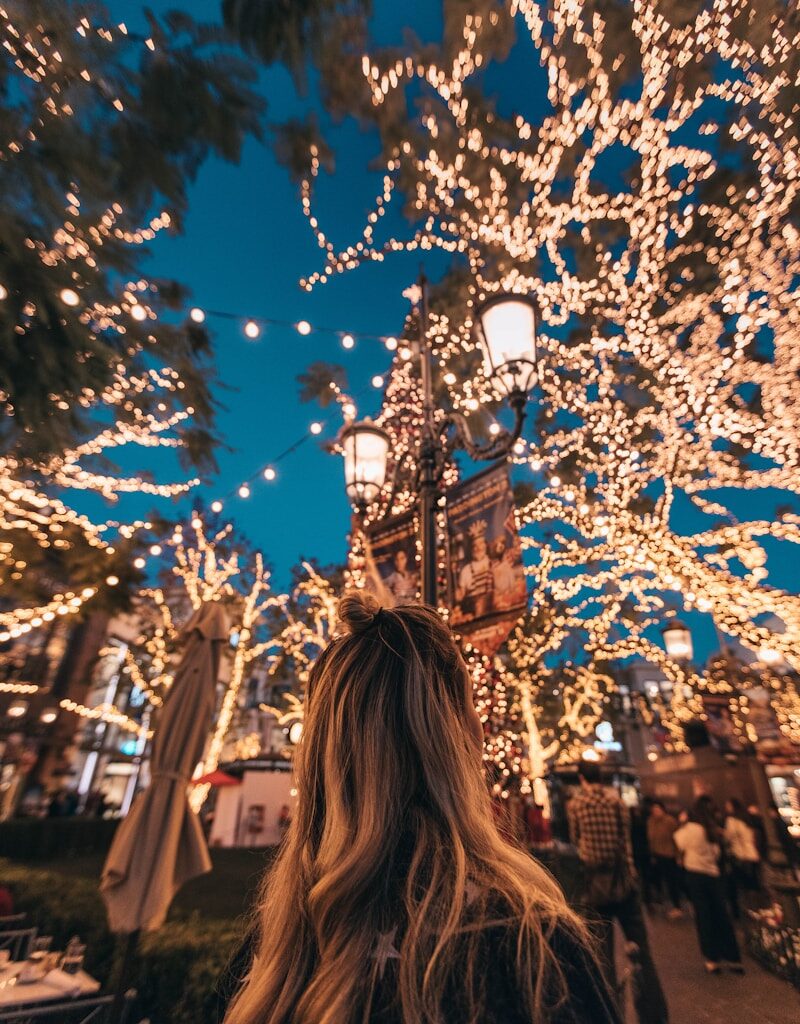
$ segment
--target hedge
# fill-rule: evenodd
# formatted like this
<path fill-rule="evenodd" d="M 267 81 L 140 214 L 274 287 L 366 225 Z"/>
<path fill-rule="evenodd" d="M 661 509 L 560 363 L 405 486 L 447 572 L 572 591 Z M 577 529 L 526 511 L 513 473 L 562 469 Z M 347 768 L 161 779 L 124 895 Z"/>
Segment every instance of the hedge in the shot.
<path fill-rule="evenodd" d="M 43 861 L 96 854 L 104 855 L 110 847 L 113 836 L 120 823 L 119 819 L 74 818 L 25 818 L 13 819 L 0 823 L 0 856 L 28 862 Z"/>
<path fill-rule="evenodd" d="M 209 920 L 196 914 L 186 919 L 169 921 L 157 931 L 141 937 L 132 982 L 139 994 L 132 1019 L 148 1018 L 154 1024 L 217 1024 L 216 984 L 242 938 L 244 927 L 242 923 Z M 14 894 L 16 911 L 26 911 L 40 933 L 54 936 L 54 948 L 62 948 L 73 935 L 79 935 L 86 944 L 86 969 L 106 986 L 110 977 L 116 944 L 115 938 L 108 930 L 104 905 L 95 882 L 0 860 L 0 881 L 8 885 Z"/>

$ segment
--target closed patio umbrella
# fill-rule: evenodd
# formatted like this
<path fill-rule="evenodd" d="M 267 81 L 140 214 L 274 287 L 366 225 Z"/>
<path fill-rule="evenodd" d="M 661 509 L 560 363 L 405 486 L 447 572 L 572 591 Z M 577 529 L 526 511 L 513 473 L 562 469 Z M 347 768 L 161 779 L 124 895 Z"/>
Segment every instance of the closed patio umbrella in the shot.
<path fill-rule="evenodd" d="M 211 869 L 211 861 L 199 820 L 188 804 L 187 789 L 196 764 L 201 759 L 211 725 L 216 701 L 216 685 L 223 646 L 228 640 L 227 613 L 218 603 L 206 603 L 195 614 L 183 631 L 184 651 L 155 730 L 149 787 L 140 795 L 118 829 L 103 869 L 101 887 L 112 932 L 129 934 L 157 928 L 163 923 L 174 895 L 185 882 Z"/>

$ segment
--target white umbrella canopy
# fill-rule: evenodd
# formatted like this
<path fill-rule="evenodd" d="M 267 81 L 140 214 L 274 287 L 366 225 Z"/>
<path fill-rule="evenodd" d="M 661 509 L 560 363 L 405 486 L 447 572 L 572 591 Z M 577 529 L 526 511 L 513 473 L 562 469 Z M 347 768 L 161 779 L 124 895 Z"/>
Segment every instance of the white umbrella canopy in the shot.
<path fill-rule="evenodd" d="M 212 601 L 201 606 L 184 629 L 184 653 L 160 715 L 153 743 L 150 786 L 139 796 L 116 833 L 102 872 L 101 890 L 106 906 L 111 930 L 117 934 L 157 929 L 164 921 L 172 899 L 185 882 L 211 869 L 211 861 L 199 820 L 188 804 L 187 788 L 196 765 L 203 753 L 216 704 L 216 686 L 223 647 L 229 636 L 227 614 L 220 604 Z"/>

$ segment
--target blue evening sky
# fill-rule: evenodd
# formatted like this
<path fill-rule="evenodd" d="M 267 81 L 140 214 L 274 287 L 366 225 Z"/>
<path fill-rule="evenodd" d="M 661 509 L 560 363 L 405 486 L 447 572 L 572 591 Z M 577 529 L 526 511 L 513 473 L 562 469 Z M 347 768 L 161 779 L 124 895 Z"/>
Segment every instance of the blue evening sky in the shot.
<path fill-rule="evenodd" d="M 350 512 L 344 494 L 341 460 L 324 452 L 318 438 L 310 438 L 278 466 L 275 482 L 256 481 L 248 501 L 234 496 L 238 485 L 303 436 L 312 421 L 325 418 L 316 407 L 298 402 L 296 378 L 313 360 L 340 362 L 347 368 L 351 393 L 364 393 L 358 404 L 361 415 L 377 412 L 381 392 L 370 388 L 372 376 L 387 371 L 390 356 L 377 340 L 362 340 L 348 353 L 329 332 L 300 337 L 292 328 L 270 327 L 256 343 L 246 340 L 239 323 L 209 319 L 215 338 L 219 374 L 225 384 L 217 428 L 231 450 L 219 452 L 220 475 L 201 491 L 206 504 L 233 491 L 225 503 L 226 513 L 274 565 L 276 585 L 285 586 L 290 568 L 302 557 L 315 557 L 324 563 L 344 560 Z M 321 254 L 302 214 L 297 189 L 265 144 L 249 141 L 238 167 L 211 160 L 203 167 L 190 193 L 190 207 L 182 237 L 161 236 L 152 246 L 149 273 L 177 278 L 192 290 L 194 303 L 202 307 L 296 322 L 302 319 L 348 331 L 388 335 L 400 332 L 407 304 L 400 293 L 418 274 L 419 256 L 400 255 L 337 277 L 309 295 L 299 289 L 298 279 L 319 267 Z M 322 226 L 337 247 L 355 242 L 380 185 L 380 175 L 368 167 L 377 152 L 377 141 L 350 122 L 335 129 L 336 175 L 319 186 L 316 207 Z M 382 42 L 402 43 L 404 27 L 411 23 L 422 38 L 438 34 L 440 5 L 416 1 L 406 4 L 376 3 L 375 28 Z M 520 47 L 490 81 L 504 90 L 504 108 L 524 96 L 524 112 L 536 118 L 536 107 L 547 105 L 543 90 L 518 88 L 520 73 L 530 84 L 542 76 L 533 56 Z M 299 99 L 286 71 L 276 68 L 261 73 L 259 87 L 269 103 L 268 119 L 281 120 L 308 109 L 309 99 Z M 220 0 L 152 0 L 146 5 L 158 14 L 181 6 L 199 20 L 218 21 Z M 110 13 L 134 31 L 146 28 L 139 1 L 109 0 Z M 777 568 L 774 582 L 794 590 L 799 561 L 791 548 Z M 746 516 L 771 516 L 776 497 L 747 494 Z M 334 407 L 321 439 L 334 437 L 342 419 Z M 705 616 L 700 624 L 700 647 L 711 643 L 711 627 Z M 442 263 L 432 257 L 427 264 L 432 277 L 441 272 Z"/>

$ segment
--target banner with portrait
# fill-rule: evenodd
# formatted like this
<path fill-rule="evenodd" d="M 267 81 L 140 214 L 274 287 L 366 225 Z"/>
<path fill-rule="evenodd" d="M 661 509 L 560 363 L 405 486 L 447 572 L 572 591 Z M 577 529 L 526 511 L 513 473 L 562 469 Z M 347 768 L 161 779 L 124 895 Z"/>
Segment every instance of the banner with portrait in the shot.
<path fill-rule="evenodd" d="M 739 753 L 745 748 L 745 742 L 736 729 L 730 706 L 730 697 L 723 694 L 702 693 L 701 699 L 704 712 L 706 716 L 705 724 L 711 746 L 722 754 Z"/>
<path fill-rule="evenodd" d="M 448 525 L 450 620 L 453 628 L 483 653 L 491 655 L 500 647 L 526 608 L 527 590 L 515 514 L 515 506 L 507 465 L 492 466 L 449 491 L 447 518 Z"/>
<path fill-rule="evenodd" d="M 365 534 L 365 558 L 366 586 L 376 597 L 382 605 L 387 607 L 419 602 L 420 592 L 420 564 L 416 557 L 418 532 L 416 517 L 412 512 L 379 523 Z"/>

